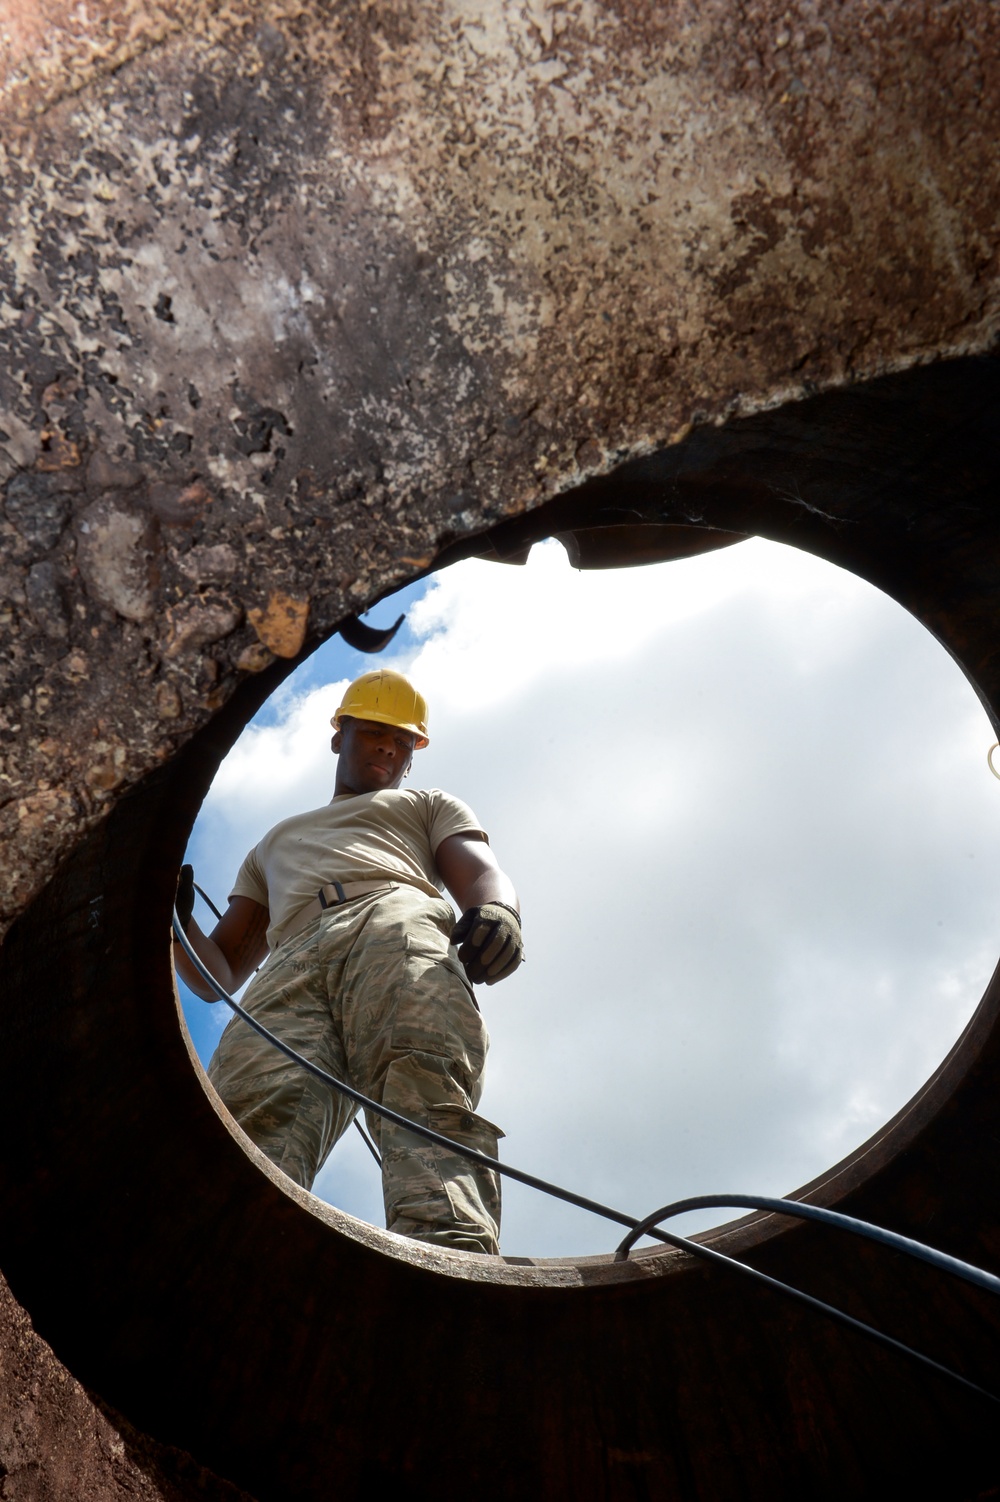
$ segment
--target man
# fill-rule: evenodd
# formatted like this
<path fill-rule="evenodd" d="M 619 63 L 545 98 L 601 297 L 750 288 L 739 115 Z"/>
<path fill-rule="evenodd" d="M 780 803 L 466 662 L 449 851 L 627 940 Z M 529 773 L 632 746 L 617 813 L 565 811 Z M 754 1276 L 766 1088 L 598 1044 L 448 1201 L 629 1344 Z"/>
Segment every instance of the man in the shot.
<path fill-rule="evenodd" d="M 481 1094 L 488 1038 L 469 982 L 502 980 L 522 958 L 518 899 L 470 808 L 441 790 L 402 790 L 415 751 L 428 745 L 426 702 L 402 675 L 382 668 L 351 683 L 333 719 L 332 751 L 340 757 L 331 804 L 277 824 L 248 855 L 236 879 L 227 910 L 209 937 L 191 920 L 184 923 L 195 952 L 231 994 L 271 950 L 267 963 L 246 991 L 244 1007 L 291 1047 L 378 1102 L 495 1158 L 500 1131 L 474 1112 Z M 357 1110 L 353 1103 L 296 1065 L 234 1016 L 209 1064 L 209 1077 L 240 1126 L 279 1167 L 307 1188 Z M 387 1228 L 406 1236 L 477 1252 L 498 1253 L 500 1187 L 495 1173 L 369 1113 L 369 1127 L 381 1149 Z M 216 999 L 177 945 L 177 970 L 199 997 Z M 188 872 L 179 890 L 178 911 L 185 922 L 193 896 Z M 457 925 L 441 885 L 451 893 L 464 914 Z"/>

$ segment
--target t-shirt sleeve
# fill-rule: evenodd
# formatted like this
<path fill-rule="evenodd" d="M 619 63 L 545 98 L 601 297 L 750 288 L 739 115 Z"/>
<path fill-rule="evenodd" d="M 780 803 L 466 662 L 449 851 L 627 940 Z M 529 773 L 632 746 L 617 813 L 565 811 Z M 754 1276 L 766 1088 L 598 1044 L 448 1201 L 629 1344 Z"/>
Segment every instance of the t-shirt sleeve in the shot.
<path fill-rule="evenodd" d="M 254 847 L 246 857 L 240 868 L 229 896 L 230 902 L 234 896 L 248 897 L 266 909 L 270 907 L 267 884 L 258 853 L 258 847 Z"/>
<path fill-rule="evenodd" d="M 445 839 L 456 834 L 470 834 L 489 844 L 488 837 L 470 807 L 457 797 L 437 789 L 428 790 L 428 835 L 431 852 L 436 856 L 437 850 Z"/>

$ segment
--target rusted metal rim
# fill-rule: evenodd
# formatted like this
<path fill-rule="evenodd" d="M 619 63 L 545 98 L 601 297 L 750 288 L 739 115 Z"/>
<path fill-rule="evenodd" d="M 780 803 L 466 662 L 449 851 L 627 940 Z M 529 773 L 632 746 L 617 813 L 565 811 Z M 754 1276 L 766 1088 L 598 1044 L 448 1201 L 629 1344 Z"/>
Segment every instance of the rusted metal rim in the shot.
<path fill-rule="evenodd" d="M 203 734 L 120 803 L 17 924 L 0 956 L 5 997 L 0 1082 L 5 1138 L 0 1264 L 41 1331 L 72 1370 L 141 1428 L 182 1447 L 261 1497 L 307 1498 L 358 1494 L 375 1480 L 432 1492 L 445 1442 L 452 1474 L 484 1496 L 722 1496 L 816 1486 L 816 1445 L 823 1449 L 823 1488 L 860 1494 L 886 1476 L 924 1479 L 938 1465 L 978 1486 L 994 1464 L 981 1419 L 964 1400 L 838 1331 L 722 1280 L 676 1254 L 645 1253 L 626 1265 L 598 1257 L 523 1265 L 416 1247 L 321 1207 L 244 1150 L 190 1068 L 169 978 L 166 921 L 177 865 L 199 802 L 223 753 L 274 682 L 263 677 L 243 688 Z M 868 578 L 917 615 L 956 657 L 988 706 L 1000 705 L 1000 657 L 994 645 L 1000 526 L 994 502 L 1000 432 L 1000 366 L 980 358 L 915 371 L 696 434 L 490 534 L 508 554 L 534 537 L 620 525 L 623 507 L 635 518 L 762 535 L 803 547 Z M 997 1137 L 998 987 L 995 979 L 967 1031 L 925 1089 L 864 1148 L 809 1187 L 814 1196 L 996 1270 Z M 860 1311 L 981 1381 L 989 1374 L 999 1318 L 986 1299 L 812 1231 L 758 1217 L 710 1233 L 712 1242 L 831 1301 Z"/>

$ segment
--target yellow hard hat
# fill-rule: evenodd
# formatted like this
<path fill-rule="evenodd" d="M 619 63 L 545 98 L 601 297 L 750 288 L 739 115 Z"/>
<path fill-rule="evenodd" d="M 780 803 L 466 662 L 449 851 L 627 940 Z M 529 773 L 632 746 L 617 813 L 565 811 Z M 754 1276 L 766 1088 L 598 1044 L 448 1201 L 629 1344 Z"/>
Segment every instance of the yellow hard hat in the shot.
<path fill-rule="evenodd" d="M 402 674 L 389 669 L 379 669 L 364 674 L 348 686 L 341 704 L 330 721 L 333 726 L 339 729 L 341 717 L 346 716 L 390 725 L 406 730 L 416 736 L 415 750 L 428 746 L 426 701 Z"/>

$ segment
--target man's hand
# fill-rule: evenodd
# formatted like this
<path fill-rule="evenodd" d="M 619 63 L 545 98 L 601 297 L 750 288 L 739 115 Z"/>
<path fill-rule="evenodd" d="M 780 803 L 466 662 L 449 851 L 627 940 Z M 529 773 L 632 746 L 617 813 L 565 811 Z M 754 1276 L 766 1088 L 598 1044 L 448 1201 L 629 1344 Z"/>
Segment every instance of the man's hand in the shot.
<path fill-rule="evenodd" d="M 501 902 L 487 902 L 480 906 L 470 907 L 462 916 L 452 933 L 452 942 L 459 947 L 458 954 L 470 982 L 491 985 L 513 973 L 524 958 L 520 919 L 515 909 Z"/>
<path fill-rule="evenodd" d="M 193 865 L 187 864 L 181 866 L 175 898 L 175 906 L 182 929 L 186 932 L 192 917 L 195 898 L 195 892 L 193 872 Z"/>

